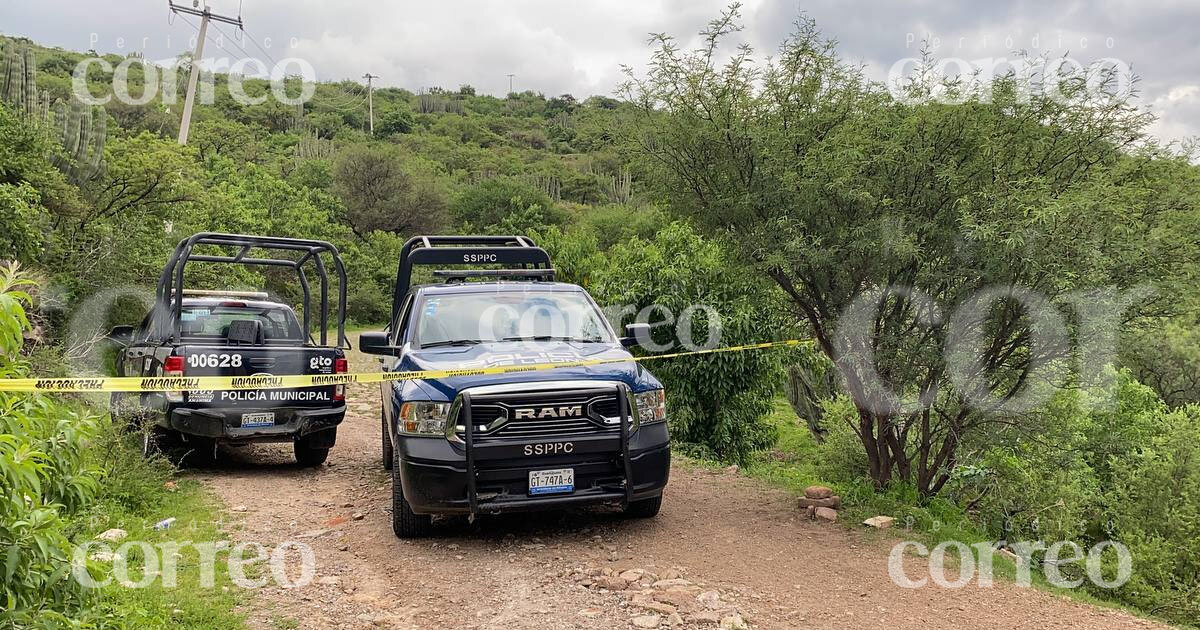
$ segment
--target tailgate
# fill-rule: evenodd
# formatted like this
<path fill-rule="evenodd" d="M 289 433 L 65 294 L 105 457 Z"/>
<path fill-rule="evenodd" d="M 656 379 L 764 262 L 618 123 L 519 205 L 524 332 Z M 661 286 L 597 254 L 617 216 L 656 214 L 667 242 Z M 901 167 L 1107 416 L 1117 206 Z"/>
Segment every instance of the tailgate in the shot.
<path fill-rule="evenodd" d="M 343 356 L 341 349 L 317 347 L 298 347 L 185 345 L 178 348 L 176 354 L 184 356 L 185 376 L 267 376 L 322 374 L 334 374 L 337 360 Z M 343 402 L 335 399 L 336 386 L 254 390 L 200 391 L 186 393 L 187 406 L 198 408 L 208 407 L 262 409 L 282 407 L 295 408 L 327 408 Z"/>

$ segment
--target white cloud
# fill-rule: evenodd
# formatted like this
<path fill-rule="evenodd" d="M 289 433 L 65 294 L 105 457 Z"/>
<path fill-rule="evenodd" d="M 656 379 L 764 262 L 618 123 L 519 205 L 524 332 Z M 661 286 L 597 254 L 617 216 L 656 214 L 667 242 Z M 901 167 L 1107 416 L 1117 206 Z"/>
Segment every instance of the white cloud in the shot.
<path fill-rule="evenodd" d="M 515 73 L 514 87 L 552 94 L 611 94 L 621 79 L 620 64 L 645 67 L 649 32 L 670 32 L 685 46 L 696 44 L 696 33 L 726 6 L 727 0 L 606 0 L 456 0 L 449 2 L 417 2 L 413 0 L 207 0 L 216 13 L 237 14 L 240 5 L 250 36 L 273 39 L 270 56 L 307 58 L 322 79 L 358 79 L 367 71 L 381 76 L 380 84 L 418 90 L 436 85 L 451 88 L 467 82 L 483 92 L 503 95 L 508 89 L 508 73 Z M 801 9 L 813 17 L 826 34 L 840 41 L 839 52 L 875 73 L 916 52 L 919 41 L 930 35 L 941 39 L 940 55 L 970 59 L 1009 56 L 1015 48 L 1087 59 L 1114 57 L 1128 61 L 1141 76 L 1142 102 L 1162 117 L 1152 130 L 1171 139 L 1200 133 L 1200 115 L 1195 94 L 1172 91 L 1197 84 L 1200 53 L 1200 3 L 1111 0 L 1089 3 L 971 1 L 967 2 L 832 0 L 749 0 L 742 9 L 746 30 L 738 36 L 765 54 L 774 51 Z M 166 0 L 0 0 L 0 31 L 71 49 L 111 52 L 141 51 L 153 60 L 183 53 L 195 29 L 180 18 L 168 26 Z"/>

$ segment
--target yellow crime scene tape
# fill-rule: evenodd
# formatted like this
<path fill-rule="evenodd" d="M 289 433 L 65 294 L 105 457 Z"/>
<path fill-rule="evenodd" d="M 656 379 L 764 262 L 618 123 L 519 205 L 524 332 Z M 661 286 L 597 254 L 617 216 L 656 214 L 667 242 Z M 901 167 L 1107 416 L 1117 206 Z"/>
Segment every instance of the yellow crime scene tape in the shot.
<path fill-rule="evenodd" d="M 286 375 L 167 377 L 89 377 L 0 379 L 0 391 L 11 392 L 141 392 L 282 389 L 396 381 L 529 372 L 630 362 L 641 362 L 691 356 L 759 350 L 780 347 L 795 347 L 810 344 L 808 340 L 787 340 L 630 358 L 587 359 L 563 362 L 453 369 L 398 372 L 373 372 L 305 375 Z"/>

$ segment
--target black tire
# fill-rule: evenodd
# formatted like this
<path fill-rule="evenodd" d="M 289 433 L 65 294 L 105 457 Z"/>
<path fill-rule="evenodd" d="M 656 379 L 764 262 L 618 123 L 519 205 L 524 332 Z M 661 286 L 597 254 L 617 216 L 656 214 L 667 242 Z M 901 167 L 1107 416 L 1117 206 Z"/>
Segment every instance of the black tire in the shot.
<path fill-rule="evenodd" d="M 641 519 L 654 517 L 659 513 L 662 502 L 662 494 L 652 498 L 633 501 L 625 508 L 624 513 L 627 517 Z"/>
<path fill-rule="evenodd" d="M 393 449 L 393 457 L 391 470 L 392 484 L 392 520 L 393 530 L 396 536 L 403 539 L 428 537 L 432 532 L 432 517 L 428 515 L 422 515 L 414 513 L 404 496 L 400 473 L 401 466 L 398 460 L 399 456 Z"/>
<path fill-rule="evenodd" d="M 297 439 L 294 443 L 294 452 L 297 462 L 304 467 L 315 467 L 324 464 L 328 457 L 330 449 L 326 447 L 315 446 L 312 439 L 306 437 Z"/>
<path fill-rule="evenodd" d="M 382 435 L 381 439 L 382 445 L 382 462 L 384 470 L 392 470 L 394 465 L 394 447 L 391 440 L 385 413 L 381 410 L 381 429 Z"/>

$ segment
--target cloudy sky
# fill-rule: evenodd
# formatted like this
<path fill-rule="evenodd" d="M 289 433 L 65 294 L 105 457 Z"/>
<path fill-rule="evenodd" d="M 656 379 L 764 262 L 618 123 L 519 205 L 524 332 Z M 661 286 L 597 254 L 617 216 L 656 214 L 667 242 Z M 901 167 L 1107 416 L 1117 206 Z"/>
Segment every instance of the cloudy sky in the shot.
<path fill-rule="evenodd" d="M 643 67 L 648 56 L 647 33 L 668 32 L 686 43 L 728 3 L 724 0 L 460 0 L 425 2 L 406 0 L 207 0 L 214 12 L 243 16 L 249 41 L 233 41 L 234 28 L 222 25 L 213 31 L 205 56 L 243 57 L 240 46 L 257 58 L 305 58 L 323 81 L 361 77 L 367 71 L 382 77 L 378 83 L 416 90 L 432 86 L 452 88 L 467 82 L 483 93 L 507 93 L 510 72 L 517 90 L 531 89 L 548 94 L 611 95 L 620 78 L 620 64 Z M 1008 57 L 1018 48 L 1054 56 L 1068 54 L 1084 64 L 1110 57 L 1128 64 L 1140 78 L 1140 103 L 1161 117 L 1152 130 L 1162 138 L 1179 139 L 1200 134 L 1200 3 L 1192 0 L 980 1 L 745 0 L 741 39 L 765 54 L 778 45 L 801 10 L 814 18 L 847 59 L 864 64 L 875 78 L 883 79 L 896 61 L 917 55 L 922 40 L 938 43 L 937 56 L 969 60 Z M 0 32 L 70 49 L 115 52 L 143 51 L 148 59 L 168 59 L 190 48 L 197 18 L 168 20 L 167 0 L 0 0 Z"/>

